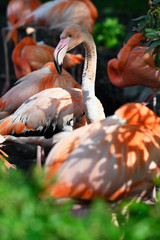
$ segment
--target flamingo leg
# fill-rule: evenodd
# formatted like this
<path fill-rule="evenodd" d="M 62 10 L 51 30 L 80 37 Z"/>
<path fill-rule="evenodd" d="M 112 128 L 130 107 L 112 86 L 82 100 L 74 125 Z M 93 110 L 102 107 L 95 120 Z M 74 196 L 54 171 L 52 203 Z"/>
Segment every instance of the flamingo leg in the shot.
<path fill-rule="evenodd" d="M 8 28 L 2 28 L 1 32 L 3 41 L 4 48 L 5 64 L 5 73 L 6 77 L 5 81 L 1 94 L 2 95 L 8 90 L 10 86 L 9 71 L 9 67 L 8 52 L 8 48 L 6 39 L 7 29 Z"/>
<path fill-rule="evenodd" d="M 160 93 L 156 90 L 158 89 L 153 89 L 153 93 L 149 94 L 142 102 L 142 104 L 147 105 L 148 105 L 150 101 L 153 101 L 153 110 L 156 114 L 157 97 L 157 93 L 158 94 Z"/>
<path fill-rule="evenodd" d="M 153 111 L 156 113 L 157 99 L 157 89 L 154 89 L 153 92 Z"/>
<path fill-rule="evenodd" d="M 42 155 L 41 157 L 42 153 L 42 149 L 41 146 L 38 145 L 37 148 L 37 166 L 41 168 L 41 159 Z"/>
<path fill-rule="evenodd" d="M 37 166 L 41 168 L 42 164 L 42 160 L 43 161 L 45 157 L 45 153 L 43 148 L 39 145 L 37 147 Z"/>

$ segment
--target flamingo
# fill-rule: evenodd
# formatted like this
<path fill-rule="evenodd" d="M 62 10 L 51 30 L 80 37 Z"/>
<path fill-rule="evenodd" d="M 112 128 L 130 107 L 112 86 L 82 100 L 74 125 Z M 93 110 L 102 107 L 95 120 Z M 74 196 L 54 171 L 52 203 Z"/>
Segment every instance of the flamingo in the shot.
<path fill-rule="evenodd" d="M 15 86 L 14 86 L 4 95 L 0 98 L 0 119 L 4 118 L 12 113 L 21 106 L 21 104 L 27 100 L 28 98 L 41 91 L 45 89 L 56 87 L 70 87 L 81 88 L 79 84 L 75 81 L 69 73 L 63 69 L 61 77 L 57 72 L 57 71 L 53 62 L 49 62 L 42 68 L 38 70 L 32 72 L 21 78 L 17 81 Z"/>
<path fill-rule="evenodd" d="M 25 102 L 11 115 L 5 118 L 0 121 L 0 134 L 4 136 L 6 135 L 25 136 L 31 136 L 42 135 L 48 138 L 52 137 L 57 131 L 71 131 L 86 124 L 86 117 L 87 119 L 87 124 L 105 118 L 104 110 L 100 102 L 96 97 L 94 88 L 95 84 L 96 64 L 97 60 L 96 47 L 92 36 L 84 27 L 74 24 L 65 29 L 61 35 L 61 40 L 56 48 L 54 52 L 55 62 L 62 63 L 64 57 L 67 50 L 69 50 L 82 43 L 84 44 L 86 50 L 84 67 L 82 77 L 82 89 L 72 88 L 53 88 L 44 90 L 34 95 Z M 63 70 L 61 67 L 57 70 L 63 74 Z M 91 104 L 92 108 L 90 112 L 89 108 Z M 91 72 L 87 69 L 93 68 Z M 65 44 L 64 49 L 62 44 Z M 86 116 L 84 116 L 84 110 Z"/>
<path fill-rule="evenodd" d="M 24 18 L 33 11 L 41 5 L 41 2 L 38 0 L 33 1 L 31 0 L 10 0 L 7 6 L 7 10 L 8 26 L 10 27 L 14 26 L 17 22 Z M 15 30 L 13 38 L 15 44 L 17 44 L 17 33 Z"/>
<path fill-rule="evenodd" d="M 8 50 L 6 38 L 7 33 L 9 28 L 13 28 L 11 27 L 16 24 L 21 19 L 25 17 L 34 10 L 41 5 L 41 2 L 38 0 L 33 1 L 29 0 L 10 0 L 7 6 L 7 13 L 8 23 L 8 27 L 4 27 L 1 32 L 2 34 L 4 48 L 5 62 L 5 66 L 6 78 L 2 92 L 2 95 L 8 90 L 10 86 L 9 73 L 9 67 L 8 54 Z M 14 42 L 15 46 L 17 43 L 17 30 L 15 30 L 13 35 L 12 38 Z"/>
<path fill-rule="evenodd" d="M 26 75 L 32 71 L 42 68 L 47 62 L 49 62 L 53 61 L 53 56 L 54 48 L 44 44 L 45 43 L 38 43 L 31 37 L 25 37 L 19 42 L 13 51 L 12 56 L 12 60 L 14 64 L 15 72 L 18 79 Z M 66 68 L 70 68 L 84 61 L 84 58 L 78 54 L 74 55 L 69 53 L 65 57 L 63 66 L 66 70 Z"/>
<path fill-rule="evenodd" d="M 50 30 L 56 30 L 62 31 L 64 28 L 72 23 L 80 24 L 81 25 L 88 29 L 88 30 L 91 34 L 93 30 L 94 23 L 98 16 L 98 13 L 96 8 L 90 0 L 53 0 L 55 1 L 50 1 L 41 5 L 41 6 L 31 13 L 29 14 L 24 18 L 19 21 L 13 26 L 12 30 L 8 33 L 7 38 L 9 40 L 17 29 L 23 27 L 27 25 L 35 27 L 41 26 L 45 27 Z"/>
<path fill-rule="evenodd" d="M 84 125 L 86 122 L 83 108 L 82 95 L 81 89 L 74 88 L 51 88 L 42 91 L 34 95 L 27 100 L 12 114 L 7 117 L 0 120 L 0 133 L 3 137 L 4 135 L 27 136 L 35 136 L 39 135 L 48 138 L 52 137 L 54 132 L 65 131 L 70 131 L 78 126 Z"/>
<path fill-rule="evenodd" d="M 145 46 L 138 46 L 144 38 L 141 33 L 136 33 L 129 39 L 127 43 L 120 51 L 118 55 L 118 58 L 111 59 L 108 63 L 107 70 L 109 78 L 113 84 L 119 87 L 125 87 L 139 85 L 151 88 L 155 92 L 156 89 L 160 87 L 160 71 L 155 65 L 155 55 L 153 55 L 153 50 L 149 52 L 144 52 L 149 48 Z"/>
<path fill-rule="evenodd" d="M 103 120 L 94 122 L 88 125 L 75 130 L 55 145 L 50 152 L 45 163 L 45 178 L 44 180 L 46 189 L 42 196 L 50 195 L 54 198 L 72 198 L 84 200 L 90 200 L 101 197 L 110 202 L 114 202 L 127 197 L 136 196 L 143 198 L 151 192 L 154 187 L 152 179 L 153 175 L 159 173 L 160 130 L 160 119 L 152 110 L 140 103 L 127 103 L 119 108 L 114 115 Z"/>

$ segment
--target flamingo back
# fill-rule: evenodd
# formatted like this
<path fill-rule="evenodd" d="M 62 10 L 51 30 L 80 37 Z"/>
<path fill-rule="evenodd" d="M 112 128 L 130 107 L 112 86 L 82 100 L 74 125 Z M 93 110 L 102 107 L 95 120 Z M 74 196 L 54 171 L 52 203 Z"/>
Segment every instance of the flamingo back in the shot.
<path fill-rule="evenodd" d="M 129 123 L 118 120 L 112 124 L 111 122 L 112 116 L 108 119 L 107 119 L 94 123 L 76 130 L 68 137 L 59 142 L 50 152 L 46 162 L 46 176 L 45 181 L 47 188 L 47 192 L 52 196 L 56 198 L 73 197 L 75 198 L 90 199 L 98 197 L 102 197 L 110 201 L 114 201 L 127 196 L 134 190 L 143 189 L 139 186 L 142 184 L 146 185 L 145 178 L 152 161 L 158 162 L 158 158 L 160 146 L 159 137 L 160 135 L 156 135 L 159 125 L 159 119 L 156 125 L 150 130 L 150 124 L 144 126 L 142 122 L 138 123 Z M 53 179 L 58 180 L 53 184 Z M 113 115 L 113 120 L 116 118 Z M 148 185 L 149 190 L 151 185 Z"/>
<path fill-rule="evenodd" d="M 53 60 L 53 56 L 54 48 L 44 44 L 44 43 L 41 44 L 36 42 L 32 37 L 25 37 L 17 44 L 13 51 L 12 56 L 12 60 L 14 64 L 15 74 L 18 79 L 26 75 L 32 71 L 42 68 L 46 63 L 54 61 Z M 69 68 L 81 63 L 84 59 L 83 57 L 77 54 L 78 55 L 67 53 L 64 59 L 63 67 L 65 68 Z"/>
<path fill-rule="evenodd" d="M 160 87 L 160 73 L 159 69 L 156 68 L 155 63 L 155 55 L 153 55 L 153 51 L 152 51 L 145 53 L 148 47 L 144 46 L 138 46 L 143 39 L 144 41 L 144 37 L 139 33 L 138 33 L 136 34 L 135 34 L 129 39 L 127 43 L 120 51 L 117 59 L 115 58 L 111 60 L 108 62 L 107 71 L 108 75 L 110 79 L 113 84 L 119 87 L 123 87 L 139 85 L 153 88 L 157 88 Z"/>
<path fill-rule="evenodd" d="M 15 30 L 20 27 L 24 27 L 27 25 L 34 26 L 45 26 L 50 29 L 62 31 L 65 27 L 73 23 L 79 24 L 85 27 L 91 33 L 93 32 L 93 28 L 96 16 L 96 11 L 94 6 L 92 6 L 94 9 L 94 14 L 92 11 L 88 6 L 94 5 L 89 1 L 86 5 L 86 1 L 72 0 L 54 0 L 56 1 L 52 1 L 45 3 L 24 18 L 17 22 L 7 36 L 8 41 L 12 36 Z"/>
<path fill-rule="evenodd" d="M 35 95 L 30 98 L 25 102 L 11 115 L 5 118 L 0 121 L 0 135 L 13 135 L 18 136 L 35 135 L 44 135 L 48 137 L 51 137 L 55 131 L 70 131 L 75 128 L 77 120 L 81 126 L 85 125 L 86 121 L 83 115 L 82 93 L 80 89 L 76 89 L 68 88 L 64 89 L 60 88 L 53 88 L 51 89 L 47 89 Z"/>
<path fill-rule="evenodd" d="M 41 2 L 38 0 L 33 0 L 35 1 L 29 0 L 10 0 L 7 7 L 7 12 L 8 24 L 10 27 L 14 25 L 22 19 L 24 18 L 33 11 L 41 5 Z M 16 46 L 18 40 L 17 39 L 17 31 L 15 31 L 12 37 L 13 40 Z"/>
<path fill-rule="evenodd" d="M 30 97 L 39 92 L 49 88 L 66 87 L 71 87 L 80 88 L 80 86 L 72 77 L 68 72 L 63 69 L 62 75 L 59 75 L 56 70 L 53 62 L 49 63 L 47 63 L 43 68 L 30 73 L 17 81 L 15 86 L 10 89 L 7 93 L 0 98 L 0 117 L 2 113 L 2 117 L 3 115 L 4 110 L 6 112 L 6 116 L 10 114 L 16 110 L 20 105 Z"/>
<path fill-rule="evenodd" d="M 29 0 L 10 0 L 7 7 L 7 14 L 8 22 L 9 26 L 12 26 L 21 19 L 25 17 L 41 5 L 41 2 L 38 0 L 33 0 L 35 1 Z"/>

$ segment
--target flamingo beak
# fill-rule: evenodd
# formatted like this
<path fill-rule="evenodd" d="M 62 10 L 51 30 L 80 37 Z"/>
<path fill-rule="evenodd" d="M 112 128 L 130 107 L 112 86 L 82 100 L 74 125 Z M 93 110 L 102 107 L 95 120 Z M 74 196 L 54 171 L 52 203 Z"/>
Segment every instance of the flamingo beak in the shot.
<path fill-rule="evenodd" d="M 63 60 L 65 56 L 68 49 L 70 38 L 71 37 L 68 37 L 64 39 L 61 39 L 54 51 L 53 57 L 55 65 L 56 68 L 59 74 L 61 75 L 62 71 L 62 66 Z"/>

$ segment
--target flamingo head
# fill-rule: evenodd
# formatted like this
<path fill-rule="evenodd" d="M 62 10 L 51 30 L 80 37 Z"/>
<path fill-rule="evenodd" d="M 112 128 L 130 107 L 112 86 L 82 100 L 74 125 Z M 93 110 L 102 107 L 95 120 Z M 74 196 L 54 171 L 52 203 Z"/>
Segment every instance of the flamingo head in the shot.
<path fill-rule="evenodd" d="M 66 52 L 74 48 L 78 45 L 85 41 L 85 38 L 88 33 L 88 31 L 83 27 L 79 25 L 75 24 L 71 24 L 66 28 L 64 30 L 60 36 L 60 40 L 56 48 L 55 48 L 53 56 L 55 65 L 58 72 L 60 75 L 62 72 L 62 66 L 63 60 L 65 56 Z"/>

